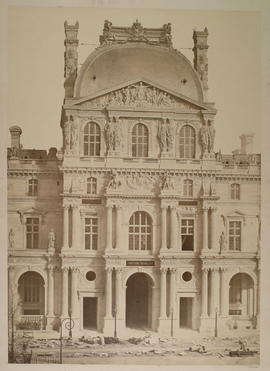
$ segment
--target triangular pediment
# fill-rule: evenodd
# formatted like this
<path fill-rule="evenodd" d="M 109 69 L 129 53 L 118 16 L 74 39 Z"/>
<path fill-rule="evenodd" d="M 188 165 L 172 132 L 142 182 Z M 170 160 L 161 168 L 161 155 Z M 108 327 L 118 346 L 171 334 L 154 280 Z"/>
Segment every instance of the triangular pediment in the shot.
<path fill-rule="evenodd" d="M 118 107 L 118 106 L 130 108 L 162 108 L 166 109 L 174 108 L 182 110 L 193 111 L 201 110 L 206 111 L 213 110 L 213 108 L 199 102 L 193 100 L 179 93 L 167 89 L 158 84 L 152 82 L 147 79 L 140 79 L 136 80 L 130 81 L 110 89 L 103 90 L 90 96 L 82 98 L 73 103 L 73 106 L 98 107 Z"/>

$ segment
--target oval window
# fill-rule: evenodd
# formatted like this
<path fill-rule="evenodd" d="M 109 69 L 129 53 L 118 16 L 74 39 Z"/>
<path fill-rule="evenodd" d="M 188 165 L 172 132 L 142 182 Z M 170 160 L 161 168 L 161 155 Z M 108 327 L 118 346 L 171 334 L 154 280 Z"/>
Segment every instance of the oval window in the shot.
<path fill-rule="evenodd" d="M 96 273 L 92 271 L 88 271 L 86 274 L 86 279 L 89 281 L 94 281 L 96 278 Z"/>
<path fill-rule="evenodd" d="M 191 280 L 192 279 L 192 275 L 191 272 L 184 272 L 182 276 L 182 279 L 187 282 Z"/>

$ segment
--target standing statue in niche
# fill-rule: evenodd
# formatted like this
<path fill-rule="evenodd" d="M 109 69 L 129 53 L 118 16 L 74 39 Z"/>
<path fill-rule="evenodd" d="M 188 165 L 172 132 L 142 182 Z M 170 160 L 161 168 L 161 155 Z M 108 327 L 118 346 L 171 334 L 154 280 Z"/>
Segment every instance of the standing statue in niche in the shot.
<path fill-rule="evenodd" d="M 208 129 L 206 125 L 207 124 L 203 124 L 200 130 L 199 135 L 200 141 L 202 148 L 202 153 L 203 155 L 208 152 L 209 140 Z"/>
<path fill-rule="evenodd" d="M 9 248 L 12 248 L 10 249 L 14 248 L 15 238 L 15 234 L 12 228 L 11 228 L 9 232 L 9 237 L 8 235 L 9 241 Z"/>
<path fill-rule="evenodd" d="M 220 249 L 219 253 L 223 253 L 221 252 L 224 251 L 226 248 L 226 242 L 225 235 L 224 231 L 223 231 L 220 236 L 219 241 Z"/>
<path fill-rule="evenodd" d="M 213 121 L 212 120 L 208 120 L 208 149 L 209 153 L 213 152 L 214 144 L 215 134 L 215 130 L 213 125 Z"/>
<path fill-rule="evenodd" d="M 52 228 L 48 234 L 48 248 L 50 249 L 54 249 L 55 245 L 55 240 L 56 240 L 54 231 Z"/>

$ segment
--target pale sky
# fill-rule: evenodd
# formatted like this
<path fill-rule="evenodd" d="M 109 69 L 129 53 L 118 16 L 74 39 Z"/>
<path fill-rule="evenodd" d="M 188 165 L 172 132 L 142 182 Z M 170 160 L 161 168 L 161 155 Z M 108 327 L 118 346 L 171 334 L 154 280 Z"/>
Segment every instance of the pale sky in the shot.
<path fill-rule="evenodd" d="M 60 149 L 62 142 L 60 124 L 61 107 L 64 96 L 64 20 L 74 24 L 78 19 L 80 25 L 78 37 L 80 43 L 96 45 L 79 45 L 79 64 L 82 64 L 91 51 L 99 45 L 99 36 L 102 32 L 104 20 L 108 19 L 116 26 L 130 26 L 138 18 L 144 27 L 159 27 L 168 22 L 172 23 L 173 46 L 193 61 L 193 52 L 189 48 L 193 47 L 192 33 L 194 28 L 199 30 L 207 26 L 209 33 L 208 41 L 209 89 L 209 101 L 215 102 L 218 112 L 215 119 L 216 133 L 215 151 L 221 149 L 224 154 L 241 147 L 239 137 L 242 133 L 255 132 L 254 150 L 260 153 L 260 93 L 261 89 L 260 42 L 260 13 L 250 12 L 196 11 L 135 9 L 130 10 L 120 9 L 71 8 L 59 7 L 12 7 L 9 12 L 8 38 L 9 56 L 8 64 L 9 70 L 9 103 L 8 118 L 9 126 L 18 125 L 23 129 L 22 142 L 24 148 L 47 149 L 54 146 Z"/>

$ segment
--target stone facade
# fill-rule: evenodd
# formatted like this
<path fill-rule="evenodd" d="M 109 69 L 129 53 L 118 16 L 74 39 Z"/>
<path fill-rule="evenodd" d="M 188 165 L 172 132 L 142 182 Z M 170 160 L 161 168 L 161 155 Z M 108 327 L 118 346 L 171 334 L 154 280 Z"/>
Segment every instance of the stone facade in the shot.
<path fill-rule="evenodd" d="M 23 149 L 20 143 L 21 129 L 16 126 L 11 128 L 11 146 L 8 150 L 8 235 L 9 283 L 10 305 L 17 305 L 16 322 L 18 329 L 57 330 L 61 319 L 71 317 L 75 323 L 73 331 L 75 335 L 96 331 L 112 336 L 116 325 L 119 334 L 124 334 L 127 327 L 147 328 L 163 334 L 178 333 L 187 328 L 214 335 L 216 319 L 220 333 L 258 327 L 259 316 L 260 230 L 260 155 L 250 152 L 253 134 L 241 135 L 241 150 L 230 156 L 214 152 L 216 110 L 213 103 L 207 101 L 208 80 L 207 73 L 207 30 L 194 32 L 194 66 L 179 52 L 172 48 L 171 25 L 167 24 L 159 29 L 146 29 L 137 21 L 130 27 L 115 27 L 106 20 L 99 47 L 86 60 L 79 72 L 77 68 L 78 24 L 72 25 L 65 24 L 65 97 L 62 109 L 61 127 L 63 132 L 63 148 L 59 151 L 52 147 L 49 151 Z"/>

